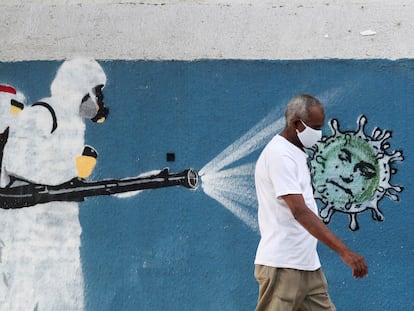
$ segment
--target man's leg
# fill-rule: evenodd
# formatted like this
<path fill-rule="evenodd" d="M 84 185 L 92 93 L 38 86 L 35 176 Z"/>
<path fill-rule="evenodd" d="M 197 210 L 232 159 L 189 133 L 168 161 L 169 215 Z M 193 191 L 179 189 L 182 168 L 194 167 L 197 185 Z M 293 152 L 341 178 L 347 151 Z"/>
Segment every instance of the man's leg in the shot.
<path fill-rule="evenodd" d="M 298 311 L 337 311 L 329 296 L 328 291 L 328 286 L 327 281 L 323 272 L 320 268 L 318 270 L 306 273 L 306 281 L 303 283 L 308 285 L 308 292 L 303 301 Z"/>
<path fill-rule="evenodd" d="M 296 304 L 296 302 L 299 286 L 301 279 L 301 271 L 290 269 L 276 268 L 259 265 L 255 265 L 255 276 L 259 286 L 259 293 L 258 302 L 256 307 L 256 311 L 293 311 Z"/>

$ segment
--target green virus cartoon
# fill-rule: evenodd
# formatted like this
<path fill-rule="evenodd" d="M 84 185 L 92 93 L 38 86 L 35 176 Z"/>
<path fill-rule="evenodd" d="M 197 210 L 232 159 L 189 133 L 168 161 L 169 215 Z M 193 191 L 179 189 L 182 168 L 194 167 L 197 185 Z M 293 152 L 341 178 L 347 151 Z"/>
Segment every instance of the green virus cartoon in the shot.
<path fill-rule="evenodd" d="M 392 136 L 391 131 L 375 128 L 369 137 L 363 132 L 368 119 L 362 115 L 357 120 L 358 127 L 356 131 L 340 132 L 338 120 L 332 119 L 329 124 L 332 135 L 323 137 L 312 149 L 312 154 L 310 158 L 310 169 L 313 182 L 315 198 L 324 204 L 320 211 L 320 216 L 325 223 L 329 223 L 333 214 L 337 212 L 348 214 L 350 218 L 349 228 L 354 231 L 359 229 L 357 214 L 368 210 L 371 211 L 372 219 L 376 221 L 384 221 L 384 215 L 380 210 L 378 204 L 385 196 L 394 201 L 399 201 L 398 193 L 402 191 L 403 187 L 392 185 L 389 180 L 398 171 L 392 166 L 393 162 L 405 160 L 401 151 L 386 152 L 390 145 L 387 141 Z"/>

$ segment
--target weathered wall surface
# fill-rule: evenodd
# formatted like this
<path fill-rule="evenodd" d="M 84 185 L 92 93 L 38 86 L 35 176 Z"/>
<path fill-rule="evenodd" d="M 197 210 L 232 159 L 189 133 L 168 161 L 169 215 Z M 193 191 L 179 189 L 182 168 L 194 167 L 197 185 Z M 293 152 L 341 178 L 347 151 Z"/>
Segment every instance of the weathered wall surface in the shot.
<path fill-rule="evenodd" d="M 71 175 L 75 165 L 70 161 L 62 165 L 58 154 L 82 142 L 98 151 L 97 165 L 88 180 L 121 179 L 169 167 L 173 173 L 191 167 L 200 172 L 200 186 L 195 190 L 178 187 L 155 189 L 115 196 L 92 196 L 81 202 L 52 202 L 18 210 L 0 210 L 0 310 L 19 310 L 18 306 L 39 310 L 215 310 L 254 310 L 258 288 L 253 276 L 253 261 L 258 240 L 255 197 L 252 175 L 255 161 L 263 145 L 283 127 L 283 107 L 290 97 L 300 92 L 313 93 L 326 104 L 327 120 L 324 135 L 329 144 L 322 162 L 311 157 L 322 218 L 349 246 L 365 256 L 370 268 L 369 278 L 354 281 L 350 271 L 332 251 L 321 245 L 320 255 L 337 310 L 390 311 L 410 310 L 414 308 L 410 289 L 414 281 L 410 267 L 414 263 L 412 188 L 414 165 L 412 155 L 413 145 L 409 135 L 413 130 L 414 66 L 414 29 L 411 21 L 414 11 L 414 3 L 406 1 L 265 1 L 259 3 L 243 1 L 70 1 L 11 1 L 1 4 L 0 95 L 2 132 L 6 125 L 26 127 L 27 122 L 3 121 L 11 95 L 1 85 L 10 84 L 25 95 L 23 115 L 33 122 L 22 132 L 11 133 L 8 142 L 28 148 L 21 152 L 7 152 L 7 164 L 22 176 L 32 180 L 41 171 L 56 183 Z M 97 67 L 70 67 L 72 74 L 63 75 L 60 92 L 51 89 L 63 60 L 76 56 L 89 56 L 97 59 L 106 77 L 104 100 L 111 113 L 102 125 L 86 119 L 72 131 L 79 120 L 79 98 L 68 95 L 66 87 L 94 74 L 101 79 L 103 74 Z M 40 100 L 49 103 L 56 113 L 57 130 L 48 131 L 51 121 L 48 110 L 37 106 L 47 117 L 30 114 L 32 104 Z M 49 149 L 44 153 L 39 145 L 25 146 L 22 134 L 27 141 L 42 141 Z M 60 113 L 59 105 L 71 102 L 76 110 Z M 338 176 L 336 188 L 323 182 Z M 70 132 L 61 131 L 63 117 Z"/>
<path fill-rule="evenodd" d="M 12 1 L 0 4 L 2 15 L 0 30 L 2 45 L 0 57 L 3 61 L 64 59 L 76 55 L 91 55 L 98 59 L 212 59 L 287 59 L 332 58 L 385 58 L 392 59 L 413 57 L 414 49 L 412 19 L 414 5 L 413 1 L 381 1 L 377 0 L 357 1 L 240 1 L 234 0 L 220 1 L 77 1 L 62 1 Z"/>

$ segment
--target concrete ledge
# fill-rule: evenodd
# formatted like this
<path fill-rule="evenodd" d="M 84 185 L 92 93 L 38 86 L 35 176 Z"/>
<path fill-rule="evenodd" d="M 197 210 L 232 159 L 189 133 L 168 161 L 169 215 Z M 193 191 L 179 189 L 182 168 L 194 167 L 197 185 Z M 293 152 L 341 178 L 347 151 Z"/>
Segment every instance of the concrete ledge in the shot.
<path fill-rule="evenodd" d="M 92 56 L 98 59 L 137 59 L 160 60 L 172 59 L 181 60 L 208 59 L 312 59 L 339 58 L 350 59 L 379 58 L 394 59 L 414 57 L 414 28 L 411 23 L 414 12 L 414 1 L 314 1 L 246 1 L 81 1 L 32 1 L 22 4 L 18 1 L 9 1 L 7 5 L 1 4 L 0 34 L 2 41 L 0 52 L 0 61 L 39 60 L 63 59 L 76 55 Z"/>

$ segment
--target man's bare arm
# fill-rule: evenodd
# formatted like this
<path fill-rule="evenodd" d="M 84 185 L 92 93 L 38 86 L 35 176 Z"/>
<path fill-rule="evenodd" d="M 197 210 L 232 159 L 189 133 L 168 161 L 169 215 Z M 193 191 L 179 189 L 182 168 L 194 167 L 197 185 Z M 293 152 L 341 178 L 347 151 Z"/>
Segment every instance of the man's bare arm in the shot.
<path fill-rule="evenodd" d="M 357 278 L 361 278 L 368 275 L 368 268 L 364 258 L 360 255 L 352 251 L 320 220 L 320 218 L 316 215 L 307 207 L 301 194 L 290 194 L 282 197 L 289 207 L 295 219 L 310 233 L 316 238 L 323 243 L 339 254 L 342 260 L 349 266 L 350 266 L 353 272 L 353 276 Z"/>

